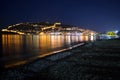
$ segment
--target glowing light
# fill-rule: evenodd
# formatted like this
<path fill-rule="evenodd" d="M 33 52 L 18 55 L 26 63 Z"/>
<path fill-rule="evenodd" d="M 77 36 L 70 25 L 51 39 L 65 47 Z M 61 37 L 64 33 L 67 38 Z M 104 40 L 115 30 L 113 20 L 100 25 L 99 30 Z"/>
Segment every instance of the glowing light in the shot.
<path fill-rule="evenodd" d="M 22 35 L 26 33 L 21 32 L 17 32 L 17 33 Z"/>
<path fill-rule="evenodd" d="M 93 34 L 95 33 L 91 33 L 91 36 L 95 35 Z"/>
<path fill-rule="evenodd" d="M 44 35 L 44 32 L 41 32 L 40 35 Z"/>
<path fill-rule="evenodd" d="M 117 30 L 115 31 L 116 35 L 119 31 Z"/>
<path fill-rule="evenodd" d="M 8 26 L 8 28 L 11 28 L 13 26 Z"/>
<path fill-rule="evenodd" d="M 2 29 L 2 31 L 9 31 L 6 29 Z"/>
<path fill-rule="evenodd" d="M 94 40 L 94 36 L 93 35 L 90 37 L 92 42 Z"/>

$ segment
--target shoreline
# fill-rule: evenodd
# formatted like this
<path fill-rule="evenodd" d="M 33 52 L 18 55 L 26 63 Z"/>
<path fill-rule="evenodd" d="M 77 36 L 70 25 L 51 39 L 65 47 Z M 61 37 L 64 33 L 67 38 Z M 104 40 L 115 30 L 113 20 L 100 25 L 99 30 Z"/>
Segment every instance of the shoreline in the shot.
<path fill-rule="evenodd" d="M 44 56 L 43 56 L 40 58 L 34 60 L 30 62 L 23 65 L 21 65 L 13 67 L 7 68 L 1 72 L 0 79 L 1 80 L 5 79 L 4 78 L 9 80 L 10 76 L 11 77 L 16 80 L 17 77 L 18 77 L 18 79 L 23 80 L 24 79 L 26 78 L 26 75 L 24 75 L 24 71 L 27 71 L 38 72 L 50 66 L 55 64 L 56 62 L 54 61 L 57 61 L 73 54 L 74 53 L 69 52 L 72 50 L 78 47 L 85 45 L 85 43 L 81 43 L 79 44 L 78 44 L 68 48 L 60 50 L 56 52 L 57 51 L 52 52 L 52 54 Z M 33 68 L 36 66 L 37 66 L 37 68 Z M 30 74 L 32 73 L 27 73 Z M 22 77 L 22 79 L 20 78 L 21 77 Z M 34 75 L 33 73 L 32 75 Z M 16 78 L 15 76 L 17 76 Z M 19 76 L 20 76 L 19 78 L 18 75 Z M 12 74 L 14 75 L 11 75 Z M 7 76 L 4 76 L 5 75 Z"/>
<path fill-rule="evenodd" d="M 0 78 L 2 80 L 5 78 L 6 79 L 10 80 L 10 78 L 13 80 L 42 80 L 40 79 L 45 80 L 88 80 L 99 79 L 110 80 L 114 80 L 118 78 L 120 79 L 119 77 L 120 71 L 120 54 L 119 56 L 120 50 L 120 43 L 118 43 L 120 40 L 103 40 L 101 41 L 89 42 L 82 46 L 77 47 L 73 49 L 60 53 L 61 54 L 60 56 L 56 54 L 45 58 L 40 60 L 37 60 L 31 63 L 32 64 L 27 64 L 18 68 L 12 70 L 8 70 L 8 72 L 3 72 Z M 66 54 L 71 54 L 67 56 L 61 58 L 61 56 L 63 56 Z M 111 46 L 112 44 L 112 48 Z M 116 44 L 117 43 L 119 44 Z"/>
<path fill-rule="evenodd" d="M 69 47 L 65 48 L 55 51 L 48 52 L 44 54 L 42 54 L 38 56 L 34 57 L 36 58 L 31 58 L 27 61 L 28 60 L 23 60 L 19 62 L 11 64 L 5 65 L 5 69 L 10 69 L 8 68 L 12 69 L 11 68 L 19 67 L 19 66 L 28 64 L 37 60 L 43 59 L 47 57 L 54 56 L 52 55 L 60 54 L 61 53 L 75 48 L 85 44 L 85 42 L 81 42 L 81 43 L 73 45 Z M 69 55 L 70 55 L 70 54 L 69 53 Z M 67 55 L 66 54 L 66 56 L 67 56 Z"/>

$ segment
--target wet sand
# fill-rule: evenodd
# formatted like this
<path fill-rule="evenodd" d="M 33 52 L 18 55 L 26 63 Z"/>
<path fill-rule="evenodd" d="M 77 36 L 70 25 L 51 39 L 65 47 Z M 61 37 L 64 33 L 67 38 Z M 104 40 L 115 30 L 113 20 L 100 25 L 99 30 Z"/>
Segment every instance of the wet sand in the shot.
<path fill-rule="evenodd" d="M 44 58 L 40 60 L 37 60 L 28 64 L 9 70 L 6 71 L 1 73 L 0 78 L 0 80 L 120 80 L 120 39 L 115 39 L 117 40 L 105 40 L 86 43 L 86 45 L 81 46 L 74 49 L 70 50 L 57 54 Z M 66 55 L 69 54 L 71 55 Z M 65 55 L 67 56 L 64 56 Z"/>

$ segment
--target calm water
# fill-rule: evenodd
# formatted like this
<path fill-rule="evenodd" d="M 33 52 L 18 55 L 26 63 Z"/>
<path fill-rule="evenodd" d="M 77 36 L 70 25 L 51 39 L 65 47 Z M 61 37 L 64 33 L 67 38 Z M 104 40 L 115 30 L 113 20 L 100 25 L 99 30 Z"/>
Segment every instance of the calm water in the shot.
<path fill-rule="evenodd" d="M 15 65 L 23 64 L 29 61 L 34 59 L 39 56 L 46 55 L 44 54 L 49 54 L 49 52 L 56 51 L 64 48 L 69 47 L 72 45 L 77 44 L 81 42 L 86 41 L 93 40 L 93 37 L 83 36 L 73 36 L 57 35 L 4 35 L 6 34 L 2 35 L 2 57 L 0 58 L 1 62 L 0 64 L 4 66 L 5 67 L 11 67 Z"/>

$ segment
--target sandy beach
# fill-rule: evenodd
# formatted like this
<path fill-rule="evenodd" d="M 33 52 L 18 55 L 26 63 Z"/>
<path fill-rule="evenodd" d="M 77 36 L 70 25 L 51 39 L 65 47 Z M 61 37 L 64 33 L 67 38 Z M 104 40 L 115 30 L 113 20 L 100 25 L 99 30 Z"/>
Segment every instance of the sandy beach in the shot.
<path fill-rule="evenodd" d="M 0 80 L 119 80 L 120 78 L 120 39 L 114 39 L 112 40 L 101 40 L 93 42 L 89 42 L 84 45 L 78 47 L 71 50 L 65 51 L 48 57 L 40 59 L 25 65 L 3 71 L 0 76 Z"/>

